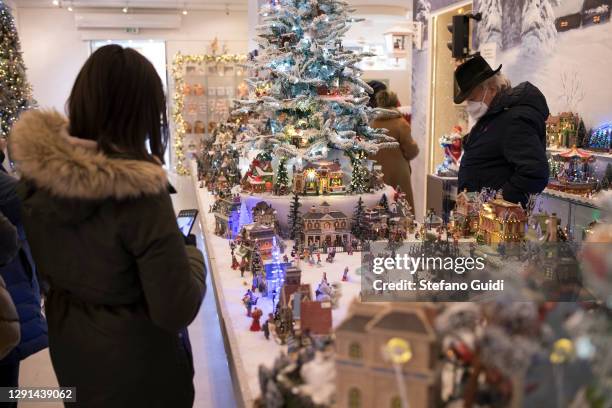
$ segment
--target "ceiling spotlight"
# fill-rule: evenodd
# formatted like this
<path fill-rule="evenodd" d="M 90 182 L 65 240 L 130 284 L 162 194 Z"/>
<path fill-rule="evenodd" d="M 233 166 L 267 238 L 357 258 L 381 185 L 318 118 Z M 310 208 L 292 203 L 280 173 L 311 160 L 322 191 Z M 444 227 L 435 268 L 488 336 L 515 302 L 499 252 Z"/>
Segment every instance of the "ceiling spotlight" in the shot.
<path fill-rule="evenodd" d="M 74 11 L 73 10 L 73 7 L 72 6 L 68 6 L 67 10 L 70 12 Z"/>
<path fill-rule="evenodd" d="M 122 11 L 124 13 L 128 13 L 129 10 L 127 6 L 123 8 Z"/>
<path fill-rule="evenodd" d="M 187 9 L 183 9 L 182 12 L 183 15 L 187 15 L 188 13 Z"/>
<path fill-rule="evenodd" d="M 59 4 L 59 0 L 53 0 L 52 3 L 54 6 L 59 6 L 60 2 Z"/>

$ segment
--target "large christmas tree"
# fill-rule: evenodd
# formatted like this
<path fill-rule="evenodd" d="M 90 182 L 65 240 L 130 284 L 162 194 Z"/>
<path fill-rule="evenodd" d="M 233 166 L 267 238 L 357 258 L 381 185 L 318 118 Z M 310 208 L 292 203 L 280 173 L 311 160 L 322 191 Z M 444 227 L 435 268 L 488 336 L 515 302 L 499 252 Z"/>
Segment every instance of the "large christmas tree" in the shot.
<path fill-rule="evenodd" d="M 31 99 L 31 90 L 25 75 L 25 66 L 22 58 L 20 44 L 13 17 L 9 8 L 3 1 L 0 1 L 0 137 L 7 137 L 12 125 L 17 119 L 20 112 L 28 108 L 32 102 Z"/>
<path fill-rule="evenodd" d="M 368 95 L 373 90 L 360 78 L 362 71 L 356 65 L 366 55 L 342 48 L 342 38 L 354 20 L 349 15 L 352 11 L 344 0 L 273 0 L 259 11 L 264 21 L 257 27 L 260 50 L 251 62 L 253 77 L 248 80 L 251 90 L 249 99 L 241 101 L 236 113 L 248 113 L 257 118 L 251 121 L 252 126 L 239 143 L 246 148 L 255 148 L 270 152 L 276 159 L 287 158 L 288 169 L 307 161 L 346 157 L 342 165 L 348 173 L 352 173 L 352 167 L 363 168 L 367 167 L 367 157 L 382 148 L 397 147 L 396 140 L 386 135 L 386 130 L 370 128 L 369 121 L 380 111 L 367 107 Z M 351 191 L 357 193 L 365 191 L 365 178 L 361 169 Z"/>

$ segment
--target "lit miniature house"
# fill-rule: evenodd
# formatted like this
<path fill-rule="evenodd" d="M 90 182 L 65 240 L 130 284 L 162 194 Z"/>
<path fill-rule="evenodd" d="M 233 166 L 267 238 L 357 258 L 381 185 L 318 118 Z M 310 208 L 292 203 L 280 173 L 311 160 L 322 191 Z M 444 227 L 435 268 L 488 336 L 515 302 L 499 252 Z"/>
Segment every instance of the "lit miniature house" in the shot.
<path fill-rule="evenodd" d="M 586 144 L 586 147 L 592 150 L 601 151 L 608 152 L 606 151 L 612 150 L 612 123 L 607 123 L 602 125 L 595 129 L 593 129 Z"/>
<path fill-rule="evenodd" d="M 239 195 L 234 196 L 228 191 L 219 193 L 213 206 L 213 210 L 215 218 L 215 235 L 234 238 L 236 234 L 235 230 L 239 223 L 239 211 L 241 203 Z"/>
<path fill-rule="evenodd" d="M 442 218 L 436 214 L 433 208 L 432 208 L 430 209 L 429 209 L 424 219 L 423 224 L 427 229 L 434 229 L 443 226 L 444 222 Z"/>
<path fill-rule="evenodd" d="M 281 238 L 276 234 L 274 226 L 266 225 L 255 222 L 254 223 L 245 225 L 240 232 L 241 244 L 241 254 L 252 251 L 256 245 L 258 246 L 262 259 L 270 259 L 275 243 L 279 246 L 281 252 L 283 252 L 284 244 Z"/>
<path fill-rule="evenodd" d="M 324 160 L 320 161 L 309 163 L 301 169 L 295 168 L 293 174 L 293 191 L 297 193 L 306 195 L 331 194 L 340 194 L 344 193 L 346 188 L 343 179 L 344 174 L 338 160 L 332 161 Z"/>
<path fill-rule="evenodd" d="M 525 211 L 519 204 L 512 203 L 504 200 L 499 193 L 496 198 L 482 205 L 479 214 L 479 225 L 477 235 L 488 245 L 500 243 L 521 242 L 525 236 L 525 229 L 527 218 Z"/>
<path fill-rule="evenodd" d="M 591 165 L 596 160 L 593 154 L 581 149 L 575 147 L 554 156 L 555 160 L 562 163 L 562 167 L 556 178 L 549 181 L 548 187 L 553 189 L 575 194 L 585 195 L 593 191 L 596 187 L 597 183 L 593 175 L 593 169 Z"/>
<path fill-rule="evenodd" d="M 394 366 L 383 357 L 382 350 L 391 338 L 399 338 L 408 343 L 412 351 L 412 358 L 400 368 L 405 384 L 409 407 L 431 407 L 438 406 L 440 382 L 439 368 L 437 366 L 439 351 L 438 339 L 432 323 L 436 312 L 426 303 L 401 304 L 397 303 L 379 303 L 366 305 L 353 303 L 349 311 L 349 316 L 336 329 L 336 394 L 338 407 L 402 407 Z"/>
<path fill-rule="evenodd" d="M 253 207 L 252 211 L 253 221 L 262 225 L 274 227 L 278 233 L 278 222 L 276 217 L 277 213 L 275 209 L 270 205 L 264 201 L 260 201 Z"/>
<path fill-rule="evenodd" d="M 370 181 L 370 187 L 372 191 L 383 189 L 385 186 L 384 179 L 384 175 L 382 171 L 382 166 L 375 164 L 372 168 L 369 179 Z"/>
<path fill-rule="evenodd" d="M 272 166 L 271 161 L 259 156 L 252 163 L 249 169 L 245 174 L 241 182 L 242 188 L 245 191 L 256 193 L 271 192 L 273 184 L 274 172 Z"/>
<path fill-rule="evenodd" d="M 580 118 L 578 114 L 571 112 L 563 112 L 556 116 L 549 116 L 546 122 L 546 132 L 548 145 L 560 147 L 570 147 L 577 144 L 577 137 Z"/>
<path fill-rule="evenodd" d="M 465 237 L 473 235 L 478 230 L 478 215 L 477 200 L 476 200 L 478 193 L 465 190 L 456 195 L 456 204 L 451 221 L 455 230 Z"/>
<path fill-rule="evenodd" d="M 323 202 L 319 208 L 314 206 L 302 216 L 303 228 L 303 241 L 306 246 L 313 246 L 317 248 L 324 246 L 344 247 L 351 241 L 350 223 L 349 219 L 343 212 L 330 210 L 330 206 L 327 202 Z"/>
<path fill-rule="evenodd" d="M 369 208 L 364 211 L 364 228 L 369 231 L 370 239 L 374 240 L 386 238 L 388 235 L 389 219 L 389 215 L 381 205 L 376 205 L 375 207 Z"/>

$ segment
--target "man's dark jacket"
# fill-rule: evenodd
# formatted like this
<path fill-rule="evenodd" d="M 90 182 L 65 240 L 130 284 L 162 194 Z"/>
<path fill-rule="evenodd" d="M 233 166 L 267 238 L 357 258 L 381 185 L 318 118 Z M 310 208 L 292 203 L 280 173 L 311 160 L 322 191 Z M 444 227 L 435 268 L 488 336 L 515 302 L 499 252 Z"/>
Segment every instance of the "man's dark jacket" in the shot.
<path fill-rule="evenodd" d="M 546 152 L 545 122 L 549 114 L 545 97 L 535 86 L 528 82 L 524 82 L 513 88 L 502 92 L 495 97 L 485 115 L 475 124 L 470 133 L 464 140 L 464 154 L 462 158 L 458 178 L 459 191 L 478 191 L 486 187 L 498 190 L 502 189 L 504 199 L 512 202 L 525 204 L 529 194 L 540 193 L 547 185 L 549 174 Z"/>

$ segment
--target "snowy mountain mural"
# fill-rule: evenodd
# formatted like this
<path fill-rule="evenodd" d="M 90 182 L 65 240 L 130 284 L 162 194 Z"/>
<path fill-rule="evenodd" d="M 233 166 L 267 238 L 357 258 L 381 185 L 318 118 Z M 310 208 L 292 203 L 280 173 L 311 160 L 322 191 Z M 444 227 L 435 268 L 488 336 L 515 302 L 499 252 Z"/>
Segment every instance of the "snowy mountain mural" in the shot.
<path fill-rule="evenodd" d="M 612 59 L 612 25 L 609 18 L 609 0 L 476 0 L 474 4 L 475 9 L 487 14 L 475 30 L 473 47 L 477 50 L 480 43 L 494 42 L 499 46 L 495 64 L 503 64 L 502 70 L 514 84 L 528 80 L 540 88 L 546 97 L 551 112 L 556 113 L 569 110 L 576 111 L 583 116 L 587 127 L 595 127 L 612 119 L 612 83 L 609 79 L 609 63 Z M 595 23 L 595 13 L 599 13 L 601 23 Z M 501 30 L 501 46 L 499 38 Z"/>

